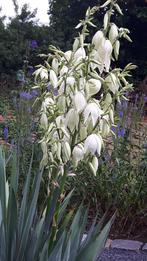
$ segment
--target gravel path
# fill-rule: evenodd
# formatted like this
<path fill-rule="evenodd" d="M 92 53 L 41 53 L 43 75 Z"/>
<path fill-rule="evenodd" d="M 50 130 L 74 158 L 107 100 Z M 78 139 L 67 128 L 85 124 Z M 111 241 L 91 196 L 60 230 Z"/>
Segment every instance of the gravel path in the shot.
<path fill-rule="evenodd" d="M 138 252 L 136 251 L 121 250 L 117 249 L 111 249 L 109 250 L 105 249 L 100 258 L 97 259 L 97 261 L 147 261 L 147 252 L 139 251 Z"/>

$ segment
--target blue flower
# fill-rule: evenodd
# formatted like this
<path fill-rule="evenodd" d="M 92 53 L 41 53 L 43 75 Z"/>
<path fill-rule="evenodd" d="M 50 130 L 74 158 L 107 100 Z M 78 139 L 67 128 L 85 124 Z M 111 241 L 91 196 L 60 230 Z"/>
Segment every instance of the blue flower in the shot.
<path fill-rule="evenodd" d="M 49 82 L 46 87 L 48 92 L 50 92 L 52 88 L 51 84 Z"/>
<path fill-rule="evenodd" d="M 5 127 L 3 132 L 4 134 L 4 138 L 7 142 L 8 139 L 9 131 L 8 132 L 8 127 Z"/>
<path fill-rule="evenodd" d="M 36 40 L 31 40 L 30 44 L 30 48 L 34 49 L 38 48 L 38 44 Z"/>
<path fill-rule="evenodd" d="M 118 127 L 118 137 L 122 137 L 122 139 L 125 135 L 125 129 L 120 127 L 119 129 Z"/>
<path fill-rule="evenodd" d="M 32 90 L 31 93 L 32 97 L 34 97 L 38 96 L 38 91 L 36 90 Z"/>
<path fill-rule="evenodd" d="M 119 117 L 122 119 L 124 115 L 124 112 L 122 111 L 119 112 Z"/>
<path fill-rule="evenodd" d="M 33 66 L 30 66 L 28 72 L 28 76 L 32 76 L 32 75 L 34 71 L 34 70 Z"/>
<path fill-rule="evenodd" d="M 116 134 L 117 129 L 115 129 L 117 128 L 113 126 L 112 125 L 111 130 Z"/>
<path fill-rule="evenodd" d="M 54 94 L 54 96 L 58 96 L 59 93 L 57 88 L 55 88 L 53 92 Z"/>
<path fill-rule="evenodd" d="M 20 93 L 20 98 L 21 98 L 25 100 L 31 100 L 33 96 L 28 92 L 24 91 Z"/>

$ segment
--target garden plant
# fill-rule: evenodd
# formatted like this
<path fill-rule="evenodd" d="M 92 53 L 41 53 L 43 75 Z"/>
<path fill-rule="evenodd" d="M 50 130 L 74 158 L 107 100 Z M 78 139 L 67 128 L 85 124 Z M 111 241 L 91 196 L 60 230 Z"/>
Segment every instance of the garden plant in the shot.
<path fill-rule="evenodd" d="M 37 97 L 32 108 L 39 108 L 40 126 L 38 132 L 42 153 L 42 158 L 37 172 L 32 171 L 33 151 L 30 164 L 26 172 L 25 185 L 21 177 L 19 150 L 13 153 L 12 159 L 13 163 L 12 173 L 6 176 L 5 161 L 2 149 L 0 153 L 0 177 L 0 260 L 55 260 L 59 261 L 70 260 L 83 260 L 88 261 L 95 260 L 100 254 L 104 246 L 115 216 L 103 227 L 103 220 L 96 224 L 98 218 L 95 218 L 86 238 L 82 241 L 86 226 L 88 211 L 81 205 L 76 214 L 66 209 L 73 192 L 67 193 L 65 189 L 68 178 L 78 177 L 81 171 L 80 167 L 81 163 L 86 167 L 90 175 L 96 176 L 99 168 L 100 160 L 108 139 L 114 132 L 111 128 L 115 127 L 114 116 L 116 103 L 127 100 L 126 93 L 133 88 L 128 79 L 131 70 L 136 67 L 130 63 L 124 69 L 116 68 L 115 63 L 119 57 L 120 41 L 122 37 L 130 41 L 129 30 L 125 28 L 120 28 L 111 20 L 115 12 L 122 16 L 122 12 L 116 0 L 108 0 L 102 6 L 89 8 L 86 13 L 85 19 L 80 21 L 76 28 L 80 30 L 79 36 L 75 38 L 72 49 L 64 52 L 54 46 L 50 46 L 50 53 L 40 56 L 45 58 L 44 65 L 39 65 L 35 73 L 35 85 L 31 92 L 37 91 Z M 102 28 L 98 30 L 93 22 L 95 13 L 103 8 L 105 12 Z M 40 188 L 42 179 L 45 183 L 47 193 L 44 204 L 39 204 Z M 21 92 L 20 96 L 29 100 L 30 92 Z M 96 30 L 91 39 L 90 35 L 91 26 Z"/>

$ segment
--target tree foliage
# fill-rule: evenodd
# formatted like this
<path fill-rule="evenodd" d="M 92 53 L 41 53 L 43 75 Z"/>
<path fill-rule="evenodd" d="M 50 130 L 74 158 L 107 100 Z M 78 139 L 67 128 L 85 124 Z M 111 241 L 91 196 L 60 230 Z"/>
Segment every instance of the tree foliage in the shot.
<path fill-rule="evenodd" d="M 125 1 L 123 0 L 119 0 L 118 2 L 122 8 L 124 14 L 121 18 L 114 14 L 114 22 L 117 20 L 122 27 L 127 27 L 131 32 L 131 37 L 133 41 L 133 44 L 127 45 L 124 42 L 121 55 L 121 65 L 123 65 L 131 60 L 139 66 L 135 74 L 137 77 L 142 79 L 147 73 L 147 68 L 146 64 L 147 56 L 147 32 L 146 28 L 147 24 L 147 0 L 129 0 Z M 81 0 L 66 0 L 62 1 L 58 0 L 50 0 L 49 5 L 50 26 L 50 30 L 52 33 L 52 43 L 57 45 L 64 50 L 70 48 L 71 44 L 71 39 L 76 35 L 76 31 L 74 28 L 77 24 L 79 20 L 83 19 L 86 10 L 89 6 L 100 5 L 105 1 L 99 0 L 89 0 L 85 1 Z M 99 27 L 101 22 L 102 13 L 101 12 L 97 15 L 95 24 Z"/>
<path fill-rule="evenodd" d="M 23 5 L 20 14 L 17 10 L 17 4 L 15 0 L 15 10 L 16 14 L 14 18 L 10 18 L 9 22 L 5 27 L 5 17 L 0 17 L 0 39 L 2 39 L 0 42 L 0 74 L 11 74 L 15 72 L 19 69 L 23 68 L 25 62 L 32 66 L 36 65 L 39 61 L 38 54 L 43 52 L 47 52 L 49 43 L 49 33 L 48 26 L 39 26 L 34 20 L 36 13 L 36 9 L 32 12 L 29 10 L 27 4 Z M 36 42 L 36 46 L 31 46 L 32 41 Z"/>

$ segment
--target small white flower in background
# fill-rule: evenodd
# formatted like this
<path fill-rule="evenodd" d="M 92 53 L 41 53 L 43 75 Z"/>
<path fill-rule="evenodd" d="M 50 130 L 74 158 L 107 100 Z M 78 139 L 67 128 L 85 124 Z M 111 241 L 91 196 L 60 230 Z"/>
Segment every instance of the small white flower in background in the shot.
<path fill-rule="evenodd" d="M 75 108 L 79 114 L 80 113 L 81 113 L 84 109 L 87 103 L 85 98 L 83 94 L 81 93 L 83 92 L 77 91 L 74 96 L 73 99 L 73 103 L 75 107 Z"/>
<path fill-rule="evenodd" d="M 104 35 L 102 31 L 97 31 L 93 37 L 92 42 L 97 50 L 98 48 L 99 50 L 99 48 L 103 43 L 105 39 Z"/>
<path fill-rule="evenodd" d="M 101 81 L 96 79 L 92 79 L 88 80 L 88 81 L 86 85 L 86 90 L 88 98 L 94 95 L 100 91 L 101 87 Z"/>
<path fill-rule="evenodd" d="M 86 57 L 86 53 L 84 48 L 82 47 L 81 47 L 75 52 L 74 57 L 76 60 L 80 60 Z"/>
<path fill-rule="evenodd" d="M 57 88 L 58 84 L 58 80 L 56 74 L 53 70 L 50 70 L 50 81 L 53 87 L 56 88 Z"/>
<path fill-rule="evenodd" d="M 84 123 L 86 123 L 88 119 L 91 119 L 92 121 L 93 127 L 94 127 L 98 119 L 102 114 L 103 112 L 96 103 L 92 102 L 94 103 L 89 103 L 86 107 L 83 113 L 84 115 Z"/>
<path fill-rule="evenodd" d="M 70 109 L 66 115 L 65 120 L 65 126 L 69 128 L 71 132 L 72 131 L 76 129 L 78 129 L 79 120 L 79 116 L 76 110 L 74 109 Z"/>
<path fill-rule="evenodd" d="M 109 40 L 111 41 L 112 45 L 116 40 L 118 36 L 118 27 L 114 24 L 112 24 L 109 32 Z"/>
<path fill-rule="evenodd" d="M 102 145 L 102 139 L 100 138 L 101 137 L 95 134 L 92 134 L 88 136 L 85 141 L 84 145 L 84 149 L 86 153 L 89 152 L 94 155 L 97 153 L 99 156 L 101 151 Z"/>
<path fill-rule="evenodd" d="M 73 158 L 75 161 L 79 161 L 83 159 L 84 157 L 84 148 L 82 144 L 78 144 L 78 145 L 74 147 L 73 152 L 72 151 Z"/>

